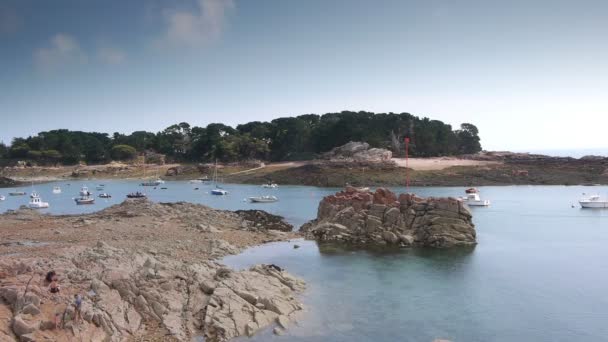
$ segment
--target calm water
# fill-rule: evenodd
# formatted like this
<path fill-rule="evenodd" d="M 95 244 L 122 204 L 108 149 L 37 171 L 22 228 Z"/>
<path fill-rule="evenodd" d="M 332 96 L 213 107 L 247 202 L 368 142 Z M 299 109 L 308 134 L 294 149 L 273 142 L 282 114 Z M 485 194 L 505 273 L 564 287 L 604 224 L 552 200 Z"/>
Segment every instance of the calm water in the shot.
<path fill-rule="evenodd" d="M 473 249 L 431 250 L 407 249 L 391 253 L 351 251 L 328 247 L 320 249 L 314 242 L 300 241 L 301 249 L 292 249 L 293 243 L 277 243 L 250 249 L 239 255 L 225 258 L 225 263 L 238 269 L 257 263 L 274 263 L 307 280 L 308 288 L 302 299 L 308 309 L 297 326 L 290 327 L 286 336 L 278 337 L 267 331 L 254 337 L 251 341 L 431 341 L 437 337 L 457 341 L 608 341 L 608 247 L 608 210 L 584 210 L 571 207 L 583 193 L 608 194 L 608 187 L 514 186 L 513 187 L 481 187 L 482 196 L 493 201 L 490 208 L 474 208 L 474 220 L 477 226 L 479 245 Z M 315 216 L 318 202 L 323 196 L 336 190 L 307 187 L 284 187 L 264 191 L 259 186 L 225 185 L 230 196 L 216 197 L 208 194 L 210 186 L 180 182 L 168 182 L 165 190 L 146 188 L 150 198 L 156 201 L 191 201 L 222 209 L 261 208 L 284 216 L 291 222 L 298 225 Z M 63 195 L 51 195 L 53 183 L 34 186 L 50 203 L 52 213 L 74 213 L 97 210 L 122 201 L 126 193 L 139 189 L 136 182 L 105 180 L 106 190 L 115 197 L 108 202 L 98 199 L 94 206 L 76 206 L 71 199 L 76 196 L 82 182 L 58 183 L 64 190 Z M 412 190 L 421 195 L 460 195 L 463 188 L 421 188 Z M 255 205 L 244 202 L 244 197 L 273 193 L 281 199 L 279 203 Z M 12 209 L 27 202 L 27 197 L 8 197 L 0 206 L 0 210 Z M 87 185 L 92 189 L 100 182 L 88 181 Z M 11 189 L 0 189 L 5 196 Z"/>

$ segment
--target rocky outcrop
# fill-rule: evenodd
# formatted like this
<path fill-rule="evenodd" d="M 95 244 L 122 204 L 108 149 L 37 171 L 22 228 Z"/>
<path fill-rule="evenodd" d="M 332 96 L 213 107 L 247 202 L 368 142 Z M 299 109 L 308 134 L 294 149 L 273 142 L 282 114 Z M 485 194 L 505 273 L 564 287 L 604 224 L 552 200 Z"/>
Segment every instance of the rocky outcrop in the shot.
<path fill-rule="evenodd" d="M 5 187 L 14 186 L 18 184 L 15 180 L 6 177 L 0 176 L 0 187 Z"/>
<path fill-rule="evenodd" d="M 307 238 L 323 242 L 341 242 L 359 245 L 379 245 L 443 247 L 476 245 L 476 234 L 469 209 L 461 201 L 454 198 L 423 198 L 410 194 L 397 195 L 385 188 L 378 188 L 375 192 L 361 191 L 347 186 L 346 190 L 324 198 L 319 205 L 317 218 L 302 226 L 301 230 Z"/>
<path fill-rule="evenodd" d="M 280 320 L 287 320 L 303 307 L 294 296 L 304 289 L 305 283 L 273 265 L 257 265 L 245 271 L 232 271 L 213 261 L 187 262 L 161 255 L 129 251 L 111 246 L 104 242 L 98 242 L 94 248 L 75 248 L 60 258 L 46 259 L 7 260 L 0 263 L 3 281 L 0 287 L 0 307 L 2 302 L 12 311 L 11 332 L 21 340 L 40 341 L 44 340 L 65 341 L 76 339 L 87 341 L 123 341 L 143 336 L 150 337 L 150 330 L 161 329 L 160 336 L 172 336 L 170 340 L 187 341 L 196 336 L 205 336 L 205 341 L 225 341 L 234 337 L 251 334 Z M 52 269 L 57 271 L 62 289 L 59 294 L 51 294 L 44 279 L 47 271 Z M 72 304 L 74 293 L 84 296 L 81 312 L 82 321 L 77 322 Z M 55 329 L 54 316 L 59 312 L 64 322 Z"/>
<path fill-rule="evenodd" d="M 330 151 L 323 154 L 323 158 L 332 161 L 342 161 L 365 162 L 387 162 L 391 160 L 392 156 L 392 152 L 386 149 L 374 148 L 369 149 L 369 144 L 364 142 L 351 142 L 335 148 Z"/>
<path fill-rule="evenodd" d="M 274 215 L 264 211 L 258 210 L 238 210 L 234 212 L 242 217 L 245 223 L 249 226 L 261 229 L 275 230 L 287 232 L 291 232 L 293 230 L 293 226 L 289 223 L 285 222 L 282 216 Z"/>

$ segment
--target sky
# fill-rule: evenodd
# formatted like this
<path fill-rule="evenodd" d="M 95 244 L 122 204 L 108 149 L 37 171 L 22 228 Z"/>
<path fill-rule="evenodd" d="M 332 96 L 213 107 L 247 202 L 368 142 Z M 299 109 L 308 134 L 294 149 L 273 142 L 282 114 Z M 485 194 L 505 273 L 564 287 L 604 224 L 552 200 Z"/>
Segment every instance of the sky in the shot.
<path fill-rule="evenodd" d="M 106 0 L 102 1 L 62 0 L 0 0 L 0 140 L 10 144 L 12 138 L 60 128 L 88 131 L 129 133 L 136 130 L 159 131 L 174 123 L 185 122 L 202 127 L 215 121 L 231 125 L 253 121 L 268 121 L 278 117 L 344 111 L 405 112 L 444 121 L 456 127 L 467 121 L 479 127 L 482 145 L 486 150 L 518 150 L 608 148 L 608 1 L 516 0 L 419 0 L 313 0 L 299 1 L 277 0 Z"/>

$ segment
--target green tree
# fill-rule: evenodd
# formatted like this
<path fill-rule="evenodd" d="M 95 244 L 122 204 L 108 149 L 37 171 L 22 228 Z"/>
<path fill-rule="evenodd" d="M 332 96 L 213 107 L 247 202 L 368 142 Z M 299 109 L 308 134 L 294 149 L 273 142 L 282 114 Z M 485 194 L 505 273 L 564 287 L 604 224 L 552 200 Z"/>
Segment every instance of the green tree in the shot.
<path fill-rule="evenodd" d="M 134 159 L 137 154 L 137 152 L 135 148 L 131 146 L 127 145 L 116 145 L 112 147 L 111 151 L 111 155 L 114 160 L 119 160 L 121 161 Z"/>

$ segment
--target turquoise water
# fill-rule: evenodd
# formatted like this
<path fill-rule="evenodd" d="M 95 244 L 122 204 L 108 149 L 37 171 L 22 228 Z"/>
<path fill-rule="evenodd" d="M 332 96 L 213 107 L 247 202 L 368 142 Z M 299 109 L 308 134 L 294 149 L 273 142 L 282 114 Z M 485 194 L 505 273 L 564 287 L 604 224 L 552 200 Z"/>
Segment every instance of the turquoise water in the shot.
<path fill-rule="evenodd" d="M 608 194 L 608 187 L 554 186 L 481 187 L 482 197 L 492 200 L 491 208 L 473 208 L 479 245 L 472 249 L 433 250 L 427 249 L 405 249 L 388 253 L 342 249 L 329 246 L 320 248 L 312 241 L 297 241 L 303 247 L 293 250 L 293 243 L 276 243 L 249 249 L 242 254 L 225 258 L 225 263 L 238 269 L 257 263 L 274 263 L 305 279 L 309 287 L 301 298 L 309 310 L 280 338 L 265 330 L 250 341 L 431 341 L 437 337 L 456 341 L 608 341 L 608 231 L 608 210 L 585 210 L 572 206 L 583 193 Z M 151 200 L 166 202 L 184 200 L 223 209 L 261 208 L 284 216 L 296 226 L 315 216 L 318 202 L 323 196 L 336 190 L 307 187 L 282 187 L 276 190 L 244 185 L 224 185 L 231 194 L 223 198 L 209 195 L 210 186 L 168 181 L 166 190 L 146 188 Z M 76 196 L 81 182 L 59 183 L 65 192 L 58 196 L 51 194 L 53 183 L 34 186 L 51 204 L 50 212 L 63 214 L 97 210 L 122 201 L 126 193 L 140 189 L 135 181 L 102 181 L 114 198 L 108 202 L 98 199 L 94 206 L 76 206 L 71 199 Z M 412 188 L 418 194 L 435 196 L 460 195 L 464 188 Z M 243 201 L 247 196 L 274 194 L 280 198 L 280 203 L 252 205 Z M 13 209 L 27 202 L 27 197 L 8 198 L 0 204 L 0 210 Z M 92 190 L 99 181 L 87 183 Z M 6 195 L 10 189 L 0 189 L 0 194 Z"/>

